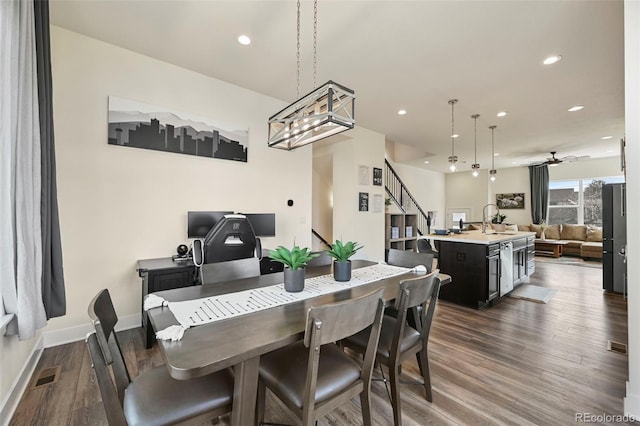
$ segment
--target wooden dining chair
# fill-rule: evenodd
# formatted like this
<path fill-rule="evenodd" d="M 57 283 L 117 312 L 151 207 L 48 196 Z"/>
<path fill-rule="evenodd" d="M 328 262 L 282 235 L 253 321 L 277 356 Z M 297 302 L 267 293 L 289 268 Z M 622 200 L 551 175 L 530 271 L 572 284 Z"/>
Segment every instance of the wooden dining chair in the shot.
<path fill-rule="evenodd" d="M 264 418 L 265 391 L 267 387 L 300 419 L 303 425 L 311 425 L 316 420 L 359 394 L 364 424 L 368 426 L 372 424 L 370 388 L 375 352 L 379 339 L 384 303 L 382 299 L 383 290 L 381 289 L 359 298 L 328 305 L 310 308 L 308 312 L 304 340 L 272 352 L 261 357 L 259 370 L 258 409 L 257 418 L 261 423 Z M 361 365 L 341 350 L 334 342 L 361 331 L 367 335 L 365 339 L 364 361 Z"/>
<path fill-rule="evenodd" d="M 109 425 L 154 425 L 197 424 L 231 412 L 234 386 L 233 378 L 229 371 L 225 370 L 202 377 L 189 380 L 175 380 L 170 376 L 166 367 L 162 366 L 146 370 L 132 380 L 123 357 L 114 328 L 118 320 L 108 290 L 103 289 L 91 302 L 87 310 L 96 330 L 88 335 L 86 341 L 102 398 Z"/>
<path fill-rule="evenodd" d="M 412 268 L 418 265 L 424 265 L 429 273 L 432 269 L 434 254 L 432 253 L 419 253 L 407 250 L 389 249 L 387 263 L 391 265 L 409 268 Z"/>
<path fill-rule="evenodd" d="M 395 302 L 395 307 L 397 311 L 397 318 L 385 314 L 382 325 L 380 338 L 375 361 L 388 367 L 390 376 L 391 394 L 391 400 L 394 416 L 394 424 L 398 426 L 402 424 L 400 403 L 399 380 L 402 363 L 410 357 L 416 355 L 423 380 L 427 400 L 432 402 L 432 394 L 428 355 L 428 339 L 440 287 L 438 276 L 439 271 L 435 270 L 430 274 L 417 278 L 408 279 L 401 282 L 399 292 Z M 342 345 L 361 353 L 366 353 L 368 343 L 366 334 L 360 333 L 340 341 Z M 407 320 L 408 315 L 412 315 L 415 328 L 411 326 Z"/>
<path fill-rule="evenodd" d="M 258 257 L 247 258 L 213 263 L 207 263 L 200 266 L 200 277 L 202 285 L 214 284 L 228 281 L 238 279 L 254 277 L 260 275 L 260 265 Z"/>

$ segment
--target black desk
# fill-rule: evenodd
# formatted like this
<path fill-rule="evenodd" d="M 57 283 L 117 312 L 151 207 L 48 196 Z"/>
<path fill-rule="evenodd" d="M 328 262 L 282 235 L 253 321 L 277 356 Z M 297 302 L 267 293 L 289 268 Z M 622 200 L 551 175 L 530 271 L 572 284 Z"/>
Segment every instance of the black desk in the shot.
<path fill-rule="evenodd" d="M 139 275 L 142 279 L 142 305 L 147 294 L 159 291 L 198 285 L 197 272 L 196 268 L 191 259 L 177 261 L 173 261 L 171 257 L 166 258 L 146 259 L 137 261 L 137 270 Z M 148 316 L 141 305 L 142 319 L 142 327 L 145 333 L 146 348 L 150 348 L 155 341 L 155 336 L 152 328 L 148 322 Z"/>

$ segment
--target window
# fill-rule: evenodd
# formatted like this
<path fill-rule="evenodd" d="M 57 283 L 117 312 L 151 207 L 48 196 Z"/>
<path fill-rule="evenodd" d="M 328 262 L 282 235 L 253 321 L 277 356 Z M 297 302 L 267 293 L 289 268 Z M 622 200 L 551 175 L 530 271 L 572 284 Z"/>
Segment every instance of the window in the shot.
<path fill-rule="evenodd" d="M 602 185 L 606 183 L 617 183 L 624 182 L 624 177 L 621 176 L 617 177 L 595 178 L 557 181 L 551 181 L 549 185 L 549 195 L 548 224 L 582 224 L 598 226 L 602 226 L 602 201 L 601 197 L 602 189 Z"/>

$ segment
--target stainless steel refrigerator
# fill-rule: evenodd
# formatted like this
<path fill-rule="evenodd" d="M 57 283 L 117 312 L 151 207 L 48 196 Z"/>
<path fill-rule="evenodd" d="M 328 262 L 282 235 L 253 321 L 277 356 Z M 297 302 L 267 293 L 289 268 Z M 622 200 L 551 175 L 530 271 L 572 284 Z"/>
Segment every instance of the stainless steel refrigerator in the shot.
<path fill-rule="evenodd" d="M 603 288 L 607 291 L 627 294 L 626 259 L 626 188 L 624 183 L 618 183 L 616 184 L 604 184 L 602 188 L 603 236 Z"/>

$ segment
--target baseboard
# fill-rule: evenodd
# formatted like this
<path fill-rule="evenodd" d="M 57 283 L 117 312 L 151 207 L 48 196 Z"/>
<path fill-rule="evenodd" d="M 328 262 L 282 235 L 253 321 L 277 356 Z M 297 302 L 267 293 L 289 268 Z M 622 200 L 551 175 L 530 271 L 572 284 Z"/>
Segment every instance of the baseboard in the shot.
<path fill-rule="evenodd" d="M 640 420 L 640 394 L 631 394 L 629 390 L 629 384 L 627 381 L 627 389 L 626 396 L 624 399 L 624 414 L 630 417 L 633 417 L 636 421 Z"/>
<path fill-rule="evenodd" d="M 87 334 L 94 330 L 91 323 L 87 321 L 87 323 L 82 325 L 67 328 L 43 333 L 44 341 L 44 348 L 47 348 L 83 340 L 86 338 Z M 119 318 L 116 327 L 116 331 L 126 330 L 141 327 L 141 314 L 133 314 Z"/>
<path fill-rule="evenodd" d="M 12 386 L 7 396 L 0 406 L 0 421 L 3 426 L 8 425 L 19 403 L 21 398 L 28 386 L 35 369 L 44 349 L 43 343 L 44 341 L 42 334 L 38 339 L 24 365 L 21 372 L 17 377 Z"/>

